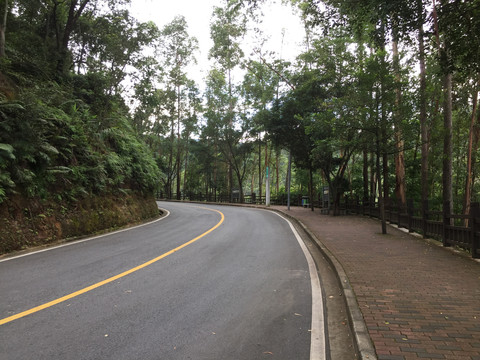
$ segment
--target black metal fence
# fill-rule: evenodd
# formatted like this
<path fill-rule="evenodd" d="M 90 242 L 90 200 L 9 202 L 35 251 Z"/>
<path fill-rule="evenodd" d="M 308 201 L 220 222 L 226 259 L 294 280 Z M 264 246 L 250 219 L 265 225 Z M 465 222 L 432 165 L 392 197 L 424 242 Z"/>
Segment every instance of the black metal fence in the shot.
<path fill-rule="evenodd" d="M 449 213 L 450 207 L 448 203 L 444 204 L 442 211 L 430 211 L 428 201 L 419 207 L 415 207 L 413 200 L 408 200 L 406 206 L 402 207 L 392 201 L 385 201 L 385 220 L 396 225 L 401 228 L 406 228 L 410 232 L 416 232 L 428 237 L 441 241 L 444 246 L 457 246 L 469 251 L 473 258 L 480 258 L 480 203 L 472 203 L 469 215 L 458 215 Z M 239 196 L 185 193 L 178 197 L 174 193 L 169 197 L 159 192 L 157 199 L 177 199 L 189 201 L 226 203 L 240 203 Z M 380 210 L 378 202 L 361 202 L 357 200 L 351 201 L 347 198 L 337 211 L 341 213 L 353 213 L 380 218 Z M 290 206 L 306 206 L 311 205 L 308 197 L 296 194 L 290 197 Z M 264 205 L 266 200 L 265 196 L 252 195 L 245 195 L 243 203 L 247 204 Z M 270 205 L 287 205 L 287 195 L 284 194 L 270 197 Z M 331 204 L 314 200 L 314 206 L 324 213 L 330 213 Z"/>
<path fill-rule="evenodd" d="M 215 195 L 211 194 L 193 193 L 185 193 L 177 197 L 177 194 L 173 194 L 169 197 L 162 193 L 157 193 L 157 199 L 174 199 L 188 201 L 230 203 L 240 203 L 240 200 L 238 196 L 232 195 L 232 196 L 220 194 Z M 266 205 L 266 196 L 258 196 L 254 194 L 247 195 L 244 195 L 244 204 L 262 205 Z M 306 196 L 296 194 L 291 196 L 290 201 L 291 206 L 302 206 L 309 203 L 305 201 Z M 287 195 L 285 194 L 275 196 L 270 196 L 270 205 L 287 205 Z"/>
<path fill-rule="evenodd" d="M 442 241 L 443 246 L 457 246 L 470 251 L 473 258 L 480 258 L 480 207 L 479 203 L 472 203 L 469 214 L 465 215 L 450 214 L 450 203 L 444 203 L 442 211 L 430 211 L 427 201 L 422 207 L 418 208 L 414 207 L 413 201 L 409 200 L 406 207 L 402 208 L 396 204 L 385 202 L 385 220 L 391 223 L 397 224 L 399 228 L 406 228 L 410 232 L 416 232 L 422 234 L 424 238 L 429 237 Z M 343 208 L 349 213 L 355 213 L 380 218 L 380 209 L 377 203 L 360 203 L 358 200 L 350 203 L 347 199 Z"/>

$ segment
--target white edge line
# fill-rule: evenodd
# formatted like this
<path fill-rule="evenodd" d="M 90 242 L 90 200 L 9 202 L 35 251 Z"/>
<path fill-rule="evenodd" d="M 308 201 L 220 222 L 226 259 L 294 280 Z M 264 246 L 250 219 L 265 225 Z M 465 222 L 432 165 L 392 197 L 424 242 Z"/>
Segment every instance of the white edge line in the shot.
<path fill-rule="evenodd" d="M 119 233 L 129 231 L 134 229 L 152 224 L 164 219 L 170 215 L 170 213 L 168 210 L 162 208 L 158 208 L 167 214 L 155 220 L 146 223 L 123 229 L 110 232 L 92 237 L 74 241 L 40 250 L 34 251 L 27 253 L 7 258 L 3 259 L 0 259 L 0 263 L 32 255 L 61 248 L 81 243 L 86 242 L 100 238 L 105 237 Z"/>
<path fill-rule="evenodd" d="M 286 218 L 276 212 L 272 212 L 286 221 L 289 225 L 303 252 L 307 260 L 310 274 L 312 293 L 312 314 L 311 337 L 310 360 L 326 360 L 326 345 L 324 321 L 324 313 L 323 300 L 319 277 L 315 263 L 310 253 L 305 244 L 291 222 Z"/>

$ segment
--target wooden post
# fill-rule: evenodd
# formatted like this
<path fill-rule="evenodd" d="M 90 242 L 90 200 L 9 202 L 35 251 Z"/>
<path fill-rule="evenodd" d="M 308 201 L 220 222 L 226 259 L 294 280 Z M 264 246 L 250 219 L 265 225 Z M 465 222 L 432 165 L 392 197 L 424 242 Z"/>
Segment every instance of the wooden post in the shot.
<path fill-rule="evenodd" d="M 450 207 L 450 203 L 448 200 L 444 202 L 443 207 L 443 219 L 442 238 L 442 242 L 443 246 L 447 247 L 451 245 L 449 243 L 448 240 L 448 227 L 450 227 L 450 218 L 451 214 L 449 212 Z"/>
<path fill-rule="evenodd" d="M 480 204 L 477 202 L 473 202 L 475 203 L 471 203 L 469 216 L 470 214 L 469 223 L 470 227 L 471 245 L 471 253 L 473 258 L 478 258 L 480 257 L 478 253 L 477 254 L 477 249 L 479 249 L 479 240 L 477 236 L 476 235 L 476 228 L 477 223 L 476 218 L 478 218 L 480 214 Z"/>

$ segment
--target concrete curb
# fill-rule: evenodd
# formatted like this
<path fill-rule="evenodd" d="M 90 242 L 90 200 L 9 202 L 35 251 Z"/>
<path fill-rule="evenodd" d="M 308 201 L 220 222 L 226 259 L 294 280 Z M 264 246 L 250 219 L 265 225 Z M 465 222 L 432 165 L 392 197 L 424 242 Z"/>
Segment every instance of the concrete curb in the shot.
<path fill-rule="evenodd" d="M 356 297 L 345 272 L 341 264 L 331 252 L 325 246 L 308 227 L 295 217 L 281 210 L 264 208 L 269 210 L 278 212 L 286 216 L 297 223 L 307 234 L 316 245 L 330 263 L 335 271 L 337 275 L 338 280 L 341 285 L 347 305 L 348 313 L 353 334 L 355 338 L 355 344 L 361 360 L 377 360 L 376 353 L 361 312 L 357 302 Z"/>

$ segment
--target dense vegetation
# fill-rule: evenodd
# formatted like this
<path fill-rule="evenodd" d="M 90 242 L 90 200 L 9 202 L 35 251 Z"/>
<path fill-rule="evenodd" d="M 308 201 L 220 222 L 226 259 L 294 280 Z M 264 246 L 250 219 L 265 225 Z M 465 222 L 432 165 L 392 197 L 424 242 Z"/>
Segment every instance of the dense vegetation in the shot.
<path fill-rule="evenodd" d="M 143 45 L 155 34 L 148 24 L 138 24 L 122 11 L 112 8 L 103 13 L 96 9 L 99 4 L 87 1 L 78 2 L 3 1 L 5 40 L 0 66 L 1 83 L 0 110 L 0 251 L 8 251 L 36 242 L 40 239 L 50 241 L 63 236 L 75 236 L 136 221 L 156 215 L 153 193 L 161 173 L 149 148 L 134 131 L 129 108 L 125 104 L 120 83 L 127 74 L 123 68 L 133 64 Z M 125 25 L 124 33 L 116 32 Z M 130 46 L 125 53 L 125 42 Z M 144 203 L 142 209 L 136 202 Z"/>
<path fill-rule="evenodd" d="M 471 201 L 478 201 L 477 153 L 480 136 L 480 113 L 477 109 L 480 73 L 480 0 L 410 1 L 290 0 L 305 27 L 304 49 L 293 63 L 282 60 L 281 49 L 273 53 L 264 47 L 259 26 L 266 0 L 227 0 L 213 10 L 210 29 L 213 45 L 209 53 L 212 65 L 202 88 L 188 77 L 188 66 L 195 62 L 197 40 L 189 34 L 187 21 L 180 15 L 159 30 L 153 23 L 139 23 L 128 14 L 128 0 L 1 1 L 0 25 L 1 89 L 0 116 L 0 206 L 7 208 L 17 196 L 30 201 L 53 201 L 73 209 L 83 198 L 153 193 L 172 198 L 201 193 L 213 199 L 238 191 L 240 199 L 251 192 L 260 197 L 265 189 L 265 175 L 269 172 L 273 194 L 285 193 L 287 156 L 293 156 L 292 190 L 316 198 L 323 186 L 328 186 L 336 205 L 345 194 L 367 201 L 393 200 L 404 206 L 408 196 L 420 204 L 429 199 L 432 207 L 450 206 L 452 211 L 468 213 Z M 245 44 L 254 36 L 260 40 L 250 55 L 246 55 Z"/>
<path fill-rule="evenodd" d="M 480 114 L 477 110 L 480 62 L 479 44 L 480 24 L 480 1 L 445 0 L 438 3 L 420 0 L 408 1 L 292 0 L 305 27 L 304 50 L 294 63 L 283 61 L 280 51 L 271 53 L 260 40 L 251 55 L 245 56 L 244 43 L 249 36 L 248 29 L 256 29 L 255 37 L 261 37 L 256 25 L 260 21 L 264 0 L 225 1 L 223 6 L 214 10 L 211 22 L 211 33 L 214 44 L 210 52 L 214 65 L 207 78 L 202 122 L 196 124 L 197 137 L 192 140 L 190 131 L 174 135 L 172 126 L 169 151 L 178 162 L 165 162 L 164 173 L 175 174 L 165 184 L 164 193 L 168 196 L 199 192 L 229 196 L 236 187 L 242 197 L 245 192 L 261 195 L 266 171 L 269 166 L 274 193 L 282 192 L 285 181 L 286 154 L 292 154 L 295 168 L 293 188 L 316 198 L 323 186 L 328 186 L 336 206 L 344 194 L 371 202 L 394 201 L 404 207 L 408 196 L 420 207 L 430 200 L 430 208 L 450 207 L 450 211 L 468 213 L 471 201 L 477 201 L 478 180 L 476 175 Z M 171 185 L 174 177 L 177 185 L 176 192 Z M 236 76 L 240 70 L 244 76 L 241 80 Z M 177 123 L 186 120 L 179 115 Z"/>

